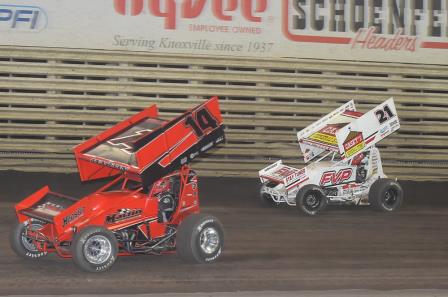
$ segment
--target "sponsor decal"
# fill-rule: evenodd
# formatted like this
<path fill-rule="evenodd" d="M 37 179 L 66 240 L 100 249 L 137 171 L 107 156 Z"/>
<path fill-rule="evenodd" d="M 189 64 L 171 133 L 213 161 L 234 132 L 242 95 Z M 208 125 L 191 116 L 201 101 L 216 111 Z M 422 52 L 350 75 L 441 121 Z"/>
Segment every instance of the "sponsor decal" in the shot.
<path fill-rule="evenodd" d="M 218 144 L 224 141 L 224 136 L 222 136 L 218 137 L 215 141 L 215 144 Z"/>
<path fill-rule="evenodd" d="M 389 129 L 389 127 L 387 126 L 385 126 L 381 128 L 379 132 L 381 133 L 379 134 L 387 133 L 387 132 Z"/>
<path fill-rule="evenodd" d="M 287 184 L 298 179 L 304 175 L 305 171 L 304 168 L 300 170 L 292 167 L 288 167 L 284 166 L 277 170 L 273 173 L 274 178 L 285 179 L 286 183 Z"/>
<path fill-rule="evenodd" d="M 45 202 L 36 206 L 35 209 L 39 212 L 47 215 L 54 216 L 58 215 L 61 211 L 65 209 L 64 207 L 60 205 L 53 202 L 48 201 L 46 202 Z"/>
<path fill-rule="evenodd" d="M 360 187 L 358 184 L 354 183 L 349 183 L 342 186 L 342 195 L 347 195 L 351 194 Z"/>
<path fill-rule="evenodd" d="M 111 224 L 119 222 L 140 216 L 142 213 L 142 209 L 120 209 L 115 213 L 109 214 L 106 218 L 106 224 Z"/>
<path fill-rule="evenodd" d="M 197 19 L 203 15 L 211 16 L 218 21 L 233 21 L 235 17 L 241 15 L 245 21 L 252 23 L 260 23 L 263 19 L 262 15 L 267 10 L 268 0 L 229 0 L 225 1 L 221 0 L 185 0 L 181 1 L 171 0 L 114 0 L 113 4 L 115 10 L 119 15 L 132 16 L 147 15 L 151 17 L 164 19 L 164 25 L 165 29 L 174 30 L 178 28 L 181 21 Z M 227 31 L 230 29 L 225 26 L 204 26 L 192 24 L 189 30 L 200 30 Z M 239 28 L 243 30 L 247 30 L 250 28 Z M 233 28 L 230 30 L 239 30 Z"/>
<path fill-rule="evenodd" d="M 336 132 L 344 125 L 338 124 L 329 124 L 324 127 L 317 132 L 313 133 L 309 138 L 316 141 L 331 145 L 337 145 Z"/>
<path fill-rule="evenodd" d="M 365 143 L 361 132 L 351 131 L 348 135 L 346 139 L 343 144 L 344 149 L 345 153 L 345 157 L 347 158 L 352 156 L 363 149 L 365 147 Z"/>
<path fill-rule="evenodd" d="M 93 158 L 89 161 L 91 162 L 100 165 L 109 167 L 120 170 L 121 171 L 125 171 L 129 170 L 129 167 L 115 163 L 113 162 L 100 159 Z"/>
<path fill-rule="evenodd" d="M 398 129 L 399 128 L 399 124 L 398 119 L 396 119 L 390 122 L 390 127 L 392 131 L 394 131 Z"/>
<path fill-rule="evenodd" d="M 63 227 L 71 223 L 80 217 L 84 214 L 84 207 L 80 207 L 73 213 L 63 218 Z"/>
<path fill-rule="evenodd" d="M 46 202 L 42 204 L 41 204 L 36 207 L 38 209 L 50 208 L 51 209 L 63 210 L 64 208 L 64 207 L 58 204 L 51 202 Z"/>
<path fill-rule="evenodd" d="M 331 135 L 335 135 L 338 130 L 339 130 L 340 126 L 338 125 L 327 125 L 327 126 L 321 129 L 320 132 Z"/>
<path fill-rule="evenodd" d="M 310 139 L 321 142 L 327 144 L 336 145 L 337 143 L 337 141 L 335 135 L 331 135 L 320 132 L 315 132 L 317 133 L 313 133 L 310 137 Z"/>
<path fill-rule="evenodd" d="M 447 11 L 448 7 L 446 1 L 418 0 L 397 0 L 381 1 L 345 0 L 341 1 L 331 0 L 282 0 L 283 22 L 282 26 L 284 35 L 289 39 L 296 42 L 307 42 L 351 45 L 352 48 L 371 50 L 416 52 L 419 48 L 439 48 L 448 49 L 448 44 L 446 40 L 448 33 L 446 26 L 448 19 Z"/>
<path fill-rule="evenodd" d="M 200 150 L 202 152 L 204 152 L 208 150 L 213 147 L 215 143 L 213 142 L 211 142 L 203 146 Z"/>
<path fill-rule="evenodd" d="M 387 126 L 382 127 L 379 132 L 380 133 L 380 137 L 383 137 L 389 133 L 390 133 L 390 127 L 386 125 Z"/>
<path fill-rule="evenodd" d="M 13 5 L 1 4 L 0 7 L 0 31 L 12 30 L 16 32 L 38 32 L 46 28 L 48 22 L 46 13 L 40 6 Z"/>
<path fill-rule="evenodd" d="M 134 142 L 153 131 L 149 129 L 145 129 L 137 131 L 133 132 L 133 134 L 111 139 L 107 142 L 108 144 L 119 147 L 121 151 L 122 151 L 128 154 L 132 154 L 134 151 Z"/>
<path fill-rule="evenodd" d="M 377 27 L 371 27 L 367 29 L 359 29 L 351 43 L 353 48 L 370 49 L 381 49 L 385 51 L 406 51 L 415 52 L 417 45 L 417 36 L 411 36 L 403 35 L 403 29 L 399 28 L 393 36 L 377 34 L 376 33 L 378 29 Z"/>
<path fill-rule="evenodd" d="M 352 177 L 353 171 L 351 168 L 345 168 L 343 169 L 342 169 L 337 172 L 333 170 L 324 172 L 321 177 L 320 184 L 322 186 L 328 186 L 335 185 L 343 183 L 348 180 Z"/>

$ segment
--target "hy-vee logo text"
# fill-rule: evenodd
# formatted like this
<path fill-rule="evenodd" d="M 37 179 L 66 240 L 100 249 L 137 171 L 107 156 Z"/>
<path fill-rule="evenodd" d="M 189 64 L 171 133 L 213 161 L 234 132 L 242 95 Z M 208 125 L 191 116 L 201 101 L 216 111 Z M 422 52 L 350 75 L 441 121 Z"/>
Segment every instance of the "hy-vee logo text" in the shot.
<path fill-rule="evenodd" d="M 165 29 L 169 29 L 173 30 L 177 29 L 180 19 L 195 19 L 203 15 L 209 5 L 210 6 L 213 17 L 220 21 L 233 21 L 236 12 L 239 11 L 245 20 L 258 23 L 262 21 L 262 13 L 267 11 L 268 0 L 185 0 L 181 1 L 171 0 L 114 0 L 114 9 L 118 14 L 125 15 L 136 16 L 147 13 L 156 17 L 160 17 L 165 19 Z M 182 3 L 178 6 L 176 3 Z"/>

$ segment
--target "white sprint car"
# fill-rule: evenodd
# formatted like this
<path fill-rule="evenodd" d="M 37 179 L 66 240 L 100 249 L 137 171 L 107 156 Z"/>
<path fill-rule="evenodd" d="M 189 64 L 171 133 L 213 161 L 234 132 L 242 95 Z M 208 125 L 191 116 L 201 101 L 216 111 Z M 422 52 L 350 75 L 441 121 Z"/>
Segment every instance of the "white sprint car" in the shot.
<path fill-rule="evenodd" d="M 297 133 L 300 148 L 303 154 L 305 163 L 313 162 L 301 169 L 294 168 L 283 164 L 281 160 L 259 171 L 259 175 L 261 182 L 260 197 L 262 205 L 266 206 L 277 205 L 285 203 L 291 206 L 295 206 L 305 214 L 313 216 L 319 214 L 329 204 L 371 205 L 377 209 L 387 212 L 392 212 L 401 206 L 404 192 L 396 180 L 388 179 L 383 171 L 380 153 L 374 145 L 401 127 L 400 125 L 393 98 L 386 101 L 364 114 L 357 111 L 352 100 Z"/>

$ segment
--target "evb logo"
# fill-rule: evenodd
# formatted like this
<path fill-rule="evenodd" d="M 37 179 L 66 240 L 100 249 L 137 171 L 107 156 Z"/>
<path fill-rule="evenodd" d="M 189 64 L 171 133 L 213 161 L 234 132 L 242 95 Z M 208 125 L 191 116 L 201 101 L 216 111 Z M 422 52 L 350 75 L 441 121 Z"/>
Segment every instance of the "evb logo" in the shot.
<path fill-rule="evenodd" d="M 349 180 L 352 176 L 353 169 L 349 168 L 345 168 L 343 169 L 342 169 L 337 172 L 333 170 L 334 171 L 328 171 L 323 173 L 320 181 L 320 185 L 323 186 L 328 186 L 340 184 L 345 182 Z"/>

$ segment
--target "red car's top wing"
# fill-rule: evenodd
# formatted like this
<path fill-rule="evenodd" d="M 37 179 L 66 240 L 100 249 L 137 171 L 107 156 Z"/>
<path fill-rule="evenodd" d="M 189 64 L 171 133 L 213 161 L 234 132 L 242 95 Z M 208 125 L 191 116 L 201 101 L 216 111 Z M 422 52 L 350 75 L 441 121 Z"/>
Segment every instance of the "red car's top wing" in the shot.
<path fill-rule="evenodd" d="M 98 179 L 119 174 L 124 171 L 141 175 L 145 184 L 149 184 L 163 176 L 189 162 L 197 156 L 224 141 L 224 133 L 221 114 L 217 97 L 213 97 L 204 103 L 185 113 L 171 121 L 165 121 L 157 118 L 158 114 L 157 107 L 152 106 L 96 136 L 77 146 L 74 151 L 80 175 L 82 181 Z"/>

